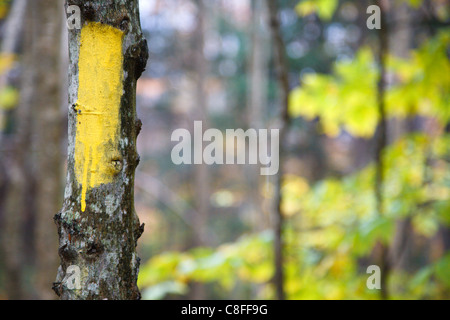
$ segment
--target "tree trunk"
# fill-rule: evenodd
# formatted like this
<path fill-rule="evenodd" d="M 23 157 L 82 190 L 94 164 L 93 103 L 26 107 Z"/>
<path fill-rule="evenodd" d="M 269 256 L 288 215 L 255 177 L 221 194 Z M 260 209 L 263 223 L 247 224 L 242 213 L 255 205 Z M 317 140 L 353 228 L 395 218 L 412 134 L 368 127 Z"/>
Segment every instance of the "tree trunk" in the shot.
<path fill-rule="evenodd" d="M 395 21 L 395 28 L 391 27 L 388 41 L 391 54 L 397 57 L 408 59 L 410 55 L 411 42 L 412 36 L 412 19 L 411 8 L 405 3 L 400 3 L 392 9 L 392 21 Z M 396 229 L 389 253 L 389 258 L 392 268 L 407 268 L 410 256 L 410 250 L 413 243 L 413 233 L 411 217 L 408 217 L 397 220 L 396 224 Z M 414 116 L 411 116 L 404 121 L 400 122 L 395 122 L 390 135 L 390 140 L 395 141 L 401 137 L 412 132 L 411 124 L 414 120 Z"/>
<path fill-rule="evenodd" d="M 275 286 L 276 296 L 278 300 L 285 300 L 284 274 L 284 245 L 283 236 L 284 218 L 281 207 L 282 203 L 282 196 L 281 191 L 285 170 L 284 161 L 286 157 L 286 138 L 290 124 L 290 118 L 288 112 L 289 90 L 289 83 L 285 49 L 284 41 L 281 36 L 280 26 L 280 22 L 278 18 L 278 10 L 276 2 L 272 0 L 267 0 L 269 11 L 269 22 L 271 30 L 274 52 L 274 63 L 278 80 L 279 90 L 279 98 L 281 103 L 279 138 L 280 143 L 279 156 L 279 170 L 276 176 L 275 188 L 275 203 L 273 211 L 274 249 L 274 260 L 275 272 L 273 281 Z"/>
<path fill-rule="evenodd" d="M 62 189 L 63 161 L 61 146 L 63 137 L 62 126 L 60 66 L 60 48 L 62 20 L 62 7 L 59 0 L 39 0 L 30 2 L 30 8 L 33 16 L 31 20 L 32 44 L 32 58 L 31 65 L 27 68 L 34 68 L 36 82 L 32 85 L 33 107 L 33 149 L 36 150 L 34 171 L 35 183 L 36 245 L 36 279 L 38 297 L 46 300 L 56 298 L 51 288 L 58 262 L 55 253 L 58 247 L 58 240 L 52 220 L 53 216 L 57 213 L 62 202 Z"/>
<path fill-rule="evenodd" d="M 75 29 L 69 31 L 69 113 L 68 170 L 63 208 L 55 217 L 59 233 L 61 265 L 53 289 L 63 299 L 140 299 L 140 294 L 136 284 L 140 260 L 136 253 L 137 240 L 144 231 L 134 210 L 134 175 L 139 159 L 136 149 L 136 140 L 141 123 L 136 117 L 135 105 L 137 80 L 143 71 L 148 57 L 148 48 L 140 27 L 138 0 L 94 0 L 87 2 L 79 0 L 66 0 L 66 6 L 77 5 L 81 10 L 81 30 Z M 73 277 L 79 275 L 79 287 L 73 284 Z"/>
<path fill-rule="evenodd" d="M 252 19 L 250 28 L 251 36 L 251 52 L 249 61 L 248 80 L 248 85 L 249 89 L 247 106 L 248 110 L 247 117 L 247 123 L 249 128 L 253 128 L 258 130 L 265 128 L 265 119 L 264 114 L 267 110 L 268 72 L 270 53 L 270 39 L 261 22 L 266 22 L 268 13 L 266 3 L 259 0 L 252 0 Z M 251 219 L 252 225 L 255 231 L 260 232 L 266 229 L 269 224 L 263 204 L 263 199 L 261 193 L 261 184 L 260 167 L 252 165 L 247 165 L 245 169 L 245 173 L 252 190 L 248 190 L 251 200 L 251 210 L 252 214 Z"/>
<path fill-rule="evenodd" d="M 194 33 L 194 44 L 196 48 L 194 58 L 195 86 L 195 99 L 196 107 L 194 117 L 196 121 L 202 121 L 202 135 L 209 126 L 207 104 L 206 82 L 207 74 L 207 61 L 204 55 L 205 19 L 207 9 L 203 0 L 196 0 L 196 4 L 198 9 L 197 16 L 197 27 Z M 197 213 L 195 223 L 196 235 L 194 235 L 194 246 L 208 246 L 203 240 L 207 240 L 208 220 L 210 209 L 210 171 L 207 164 L 204 163 L 196 165 L 194 170 L 195 204 Z M 204 299 L 206 294 L 205 289 L 205 285 L 201 283 L 192 283 L 189 299 L 200 300 Z"/>

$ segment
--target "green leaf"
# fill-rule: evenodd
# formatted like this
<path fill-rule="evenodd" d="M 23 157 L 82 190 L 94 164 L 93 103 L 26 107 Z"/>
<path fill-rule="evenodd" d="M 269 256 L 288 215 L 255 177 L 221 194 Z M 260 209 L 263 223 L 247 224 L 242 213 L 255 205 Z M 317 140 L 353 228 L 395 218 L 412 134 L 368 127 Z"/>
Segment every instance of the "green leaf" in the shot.
<path fill-rule="evenodd" d="M 8 86 L 0 90 L 0 109 L 8 110 L 14 108 L 17 104 L 19 99 L 19 95 L 18 90 L 13 87 L 9 86 Z"/>

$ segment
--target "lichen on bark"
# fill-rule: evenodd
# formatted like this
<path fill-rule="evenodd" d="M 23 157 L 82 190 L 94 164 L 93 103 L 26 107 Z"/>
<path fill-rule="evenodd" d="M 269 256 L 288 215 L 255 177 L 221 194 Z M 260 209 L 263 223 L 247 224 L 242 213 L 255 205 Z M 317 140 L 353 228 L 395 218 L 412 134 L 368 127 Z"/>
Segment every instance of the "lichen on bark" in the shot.
<path fill-rule="evenodd" d="M 136 82 L 144 70 L 148 56 L 147 44 L 140 27 L 138 4 L 138 0 L 67 0 L 65 6 L 78 5 L 81 11 L 81 30 L 73 29 L 69 31 L 69 92 L 68 111 L 69 121 L 67 178 L 63 208 L 55 217 L 59 235 L 59 254 L 61 261 L 56 281 L 53 287 L 61 299 L 140 299 L 140 294 L 136 284 L 139 267 L 139 259 L 136 253 L 137 240 L 144 231 L 134 210 L 134 175 L 139 159 L 136 149 L 136 139 L 139 132 L 141 123 L 136 117 Z M 114 89 L 121 90 L 118 102 L 118 116 L 109 114 L 115 110 L 107 105 L 112 92 L 105 77 L 93 75 L 92 95 L 83 95 L 83 105 L 80 107 L 80 46 L 83 29 L 93 25 L 103 26 L 98 28 L 100 33 L 111 28 L 121 35 L 121 85 Z M 78 266 L 80 271 L 80 289 L 75 289 L 67 283 L 72 274 L 66 271 L 71 266 Z M 111 131 L 117 133 L 117 141 L 110 137 L 104 138 L 96 126 L 116 124 L 118 126 Z M 84 184 L 77 173 L 77 163 L 82 157 L 88 167 Z M 109 175 L 107 179 L 95 179 L 96 183 L 87 184 L 88 177 L 93 178 L 98 172 L 98 166 L 111 169 L 102 171 L 102 176 Z M 90 121 L 94 115 L 101 118 L 115 116 L 119 120 L 106 123 L 99 121 Z M 94 167 L 89 152 L 96 154 L 100 152 L 95 161 L 103 162 Z M 80 133 L 82 127 L 97 132 L 87 140 L 88 132 Z M 100 97 L 100 101 L 90 101 L 85 97 Z M 112 58 L 111 57 L 96 57 L 97 61 Z M 100 68 L 93 68 L 92 72 L 102 72 Z"/>

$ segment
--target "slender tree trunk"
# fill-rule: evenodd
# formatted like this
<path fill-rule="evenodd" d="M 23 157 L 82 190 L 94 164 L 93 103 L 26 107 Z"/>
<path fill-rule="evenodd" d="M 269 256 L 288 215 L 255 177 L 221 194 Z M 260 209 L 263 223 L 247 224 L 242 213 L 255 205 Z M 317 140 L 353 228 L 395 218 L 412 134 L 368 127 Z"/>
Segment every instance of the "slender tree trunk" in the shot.
<path fill-rule="evenodd" d="M 137 240 L 144 231 L 134 210 L 134 175 L 139 159 L 136 149 L 136 139 L 142 123 L 135 116 L 136 82 L 145 68 L 148 52 L 147 45 L 141 30 L 137 0 L 93 0 L 88 2 L 79 0 L 66 0 L 66 6 L 77 5 L 81 10 L 81 30 L 75 29 L 69 31 L 69 124 L 68 169 L 64 203 L 61 212 L 55 216 L 59 234 L 59 254 L 62 262 L 53 289 L 63 299 L 140 299 L 140 294 L 136 284 L 140 261 L 136 253 Z M 79 275 L 79 285 L 71 280 Z"/>
<path fill-rule="evenodd" d="M 36 283 L 38 296 L 43 299 L 51 299 L 55 297 L 51 289 L 58 263 L 55 253 L 58 247 L 58 240 L 57 235 L 54 231 L 53 216 L 57 213 L 62 202 L 62 188 L 63 162 L 61 149 L 62 139 L 62 114 L 60 104 L 61 100 L 60 75 L 60 47 L 62 24 L 62 7 L 59 0 L 37 0 L 30 3 L 29 7 L 32 12 L 32 34 L 33 42 L 32 47 L 33 65 L 27 67 L 35 69 L 35 81 L 32 88 L 33 104 L 33 148 L 35 152 L 34 160 L 35 194 L 35 215 L 36 231 L 35 235 L 36 255 Z"/>
<path fill-rule="evenodd" d="M 284 281 L 284 272 L 283 268 L 284 260 L 283 249 L 284 251 L 283 236 L 283 229 L 284 219 L 281 207 L 282 197 L 281 192 L 282 180 L 284 173 L 284 162 L 286 154 L 286 136 L 289 128 L 290 120 L 288 112 L 289 84 L 288 74 L 285 55 L 285 46 L 281 36 L 280 23 L 278 17 L 278 10 L 274 0 L 267 0 L 269 11 L 269 22 L 272 34 L 272 38 L 274 51 L 274 62 L 279 84 L 279 93 L 281 104 L 280 125 L 279 142 L 280 140 L 279 157 L 279 171 L 276 177 L 275 198 L 275 207 L 273 211 L 274 247 L 274 258 L 275 268 L 274 281 L 277 299 L 281 300 L 285 300 Z"/>
<path fill-rule="evenodd" d="M 383 195 L 384 179 L 384 161 L 383 156 L 387 141 L 387 125 L 385 105 L 386 71 L 386 57 L 389 49 L 388 46 L 388 25 L 386 22 L 386 7 L 387 5 L 384 0 L 380 0 L 379 3 L 381 10 L 381 19 L 382 27 L 379 31 L 379 46 L 378 57 L 379 69 L 378 90 L 378 94 L 377 98 L 378 102 L 379 128 L 376 144 L 375 157 L 376 168 L 375 173 L 375 183 L 374 187 L 375 193 L 376 207 L 379 216 L 384 216 L 384 199 Z M 389 296 L 387 284 L 387 280 L 390 272 L 389 249 L 388 245 L 381 243 L 378 260 L 381 271 L 381 288 L 380 293 L 382 299 L 388 299 Z"/>
<path fill-rule="evenodd" d="M 396 4 L 395 8 L 392 12 L 392 19 L 394 24 L 389 36 L 389 45 L 391 53 L 396 56 L 405 59 L 409 58 L 412 35 L 411 25 L 412 21 L 410 8 L 407 3 Z M 396 223 L 396 229 L 394 238 L 390 249 L 389 256 L 392 268 L 401 268 L 408 267 L 407 263 L 409 259 L 411 246 L 413 245 L 413 233 L 411 217 L 400 218 Z M 391 141 L 395 141 L 399 137 L 409 133 L 413 130 L 411 124 L 415 116 L 412 116 L 403 122 L 396 122 L 396 132 L 390 134 Z"/>

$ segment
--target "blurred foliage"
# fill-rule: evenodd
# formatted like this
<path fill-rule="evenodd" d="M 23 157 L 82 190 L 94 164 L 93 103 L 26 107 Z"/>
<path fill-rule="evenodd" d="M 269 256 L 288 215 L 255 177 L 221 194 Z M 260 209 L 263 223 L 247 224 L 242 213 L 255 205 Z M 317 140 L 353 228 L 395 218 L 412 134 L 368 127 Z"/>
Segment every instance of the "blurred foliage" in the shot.
<path fill-rule="evenodd" d="M 374 1 L 344 0 L 278 0 L 281 34 L 285 44 L 291 90 L 289 112 L 293 119 L 286 159 L 289 166 L 282 185 L 282 211 L 285 216 L 284 243 L 285 290 L 288 299 L 380 299 L 379 290 L 368 290 L 366 267 L 376 262 L 375 256 L 380 245 L 394 246 L 399 221 L 409 221 L 413 234 L 407 243 L 413 247 L 406 265 L 392 269 L 388 280 L 390 299 L 450 299 L 450 253 L 446 250 L 450 221 L 450 68 L 449 55 L 450 41 L 448 0 L 389 0 L 393 12 L 402 4 L 408 3 L 411 16 L 408 27 L 412 37 L 406 43 L 409 59 L 388 55 L 385 100 L 388 122 L 422 121 L 420 131 L 388 138 L 390 144 L 384 151 L 383 216 L 377 212 L 375 193 L 375 165 L 369 158 L 354 162 L 350 150 L 359 141 L 372 148 L 378 123 L 377 88 L 379 69 L 375 56 L 378 41 L 377 32 L 366 29 L 366 6 Z M 213 234 L 206 247 L 196 247 L 195 208 L 198 195 L 193 182 L 197 177 L 191 167 L 174 165 L 170 160 L 170 146 L 165 143 L 171 132 L 197 116 L 197 102 L 194 96 L 198 47 L 198 2 L 187 0 L 141 1 L 141 21 L 148 41 L 151 58 L 139 84 L 146 86 L 138 95 L 138 114 L 144 124 L 139 144 L 141 157 L 140 171 L 146 193 L 136 192 L 137 211 L 145 221 L 147 229 L 140 244 L 140 255 L 143 259 L 138 281 L 144 299 L 157 299 L 189 297 L 194 283 L 204 283 L 207 298 L 273 299 L 275 295 L 272 279 L 274 273 L 273 234 L 270 230 L 262 231 L 249 217 L 252 209 L 250 195 L 257 184 L 249 183 L 247 169 L 215 166 L 210 168 L 211 214 L 207 221 L 208 235 Z M 247 1 L 205 0 L 204 34 L 205 82 L 208 126 L 224 130 L 228 128 L 246 128 L 252 124 L 247 120 L 250 64 L 255 37 L 251 31 L 260 28 L 261 48 L 267 52 L 270 45 L 270 31 L 263 16 L 253 16 L 257 0 Z M 260 114 L 262 125 L 273 126 L 279 111 L 278 84 L 269 52 L 259 67 L 264 78 L 261 98 L 266 101 Z M 0 129 L 14 126 L 14 109 L 20 96 L 16 86 L 3 83 L 0 89 Z M 0 78 L 17 79 L 10 71 L 20 65 L 20 56 L 1 54 L 0 59 Z M 348 154 L 344 166 L 362 163 L 358 170 L 337 170 L 329 164 L 314 166 L 316 162 L 332 162 L 339 152 Z M 265 204 L 274 198 L 275 188 L 269 179 L 259 185 L 260 197 Z M 12 0 L 0 0 L 0 23 L 4 23 Z M 393 32 L 398 22 L 394 13 L 392 17 Z M 268 214 L 268 207 L 261 206 L 261 216 Z M 154 180 L 143 177 L 144 170 Z M 362 157 L 362 148 L 355 157 Z"/>
<path fill-rule="evenodd" d="M 334 66 L 334 75 L 310 74 L 306 75 L 302 85 L 291 92 L 290 100 L 290 113 L 292 117 L 303 116 L 308 119 L 319 117 L 324 131 L 328 135 L 335 136 L 339 135 L 341 126 L 352 135 L 364 137 L 371 137 L 374 133 L 378 122 L 377 93 L 376 89 L 378 76 L 378 69 L 371 51 L 368 47 L 359 50 L 354 60 L 350 61 L 338 61 Z M 396 116 L 405 117 L 416 114 L 438 118 L 444 126 L 450 118 L 450 64 L 446 51 L 450 42 L 450 31 L 441 33 L 429 40 L 418 49 L 412 52 L 410 59 L 402 59 L 390 56 L 388 63 L 388 72 L 395 82 L 388 87 L 386 94 L 386 108 L 388 116 L 392 117 Z"/>
<path fill-rule="evenodd" d="M 399 83 L 391 87 L 387 94 L 386 100 L 388 111 L 392 116 L 405 116 L 416 113 L 423 115 L 437 118 L 444 126 L 450 119 L 450 62 L 447 54 L 447 50 L 450 44 L 450 31 L 446 30 L 428 41 L 417 50 L 411 52 L 411 59 L 405 60 L 393 57 L 389 58 L 389 66 L 393 75 Z"/>
<path fill-rule="evenodd" d="M 17 58 L 16 55 L 9 53 L 1 53 L 0 56 L 0 74 L 4 74 L 4 73 L 9 71 L 12 67 Z"/>

